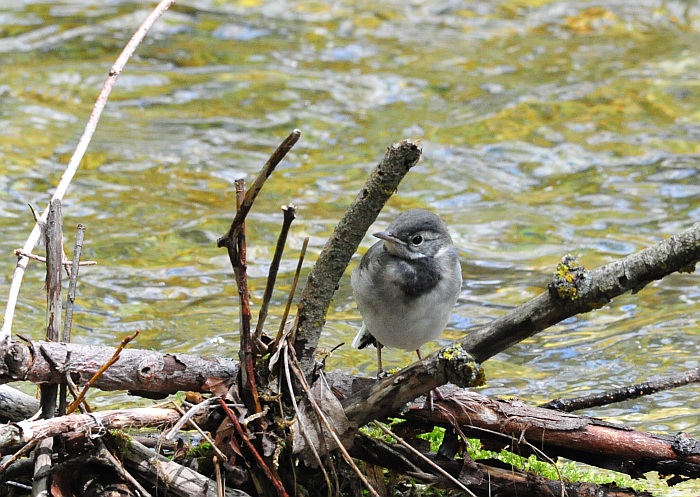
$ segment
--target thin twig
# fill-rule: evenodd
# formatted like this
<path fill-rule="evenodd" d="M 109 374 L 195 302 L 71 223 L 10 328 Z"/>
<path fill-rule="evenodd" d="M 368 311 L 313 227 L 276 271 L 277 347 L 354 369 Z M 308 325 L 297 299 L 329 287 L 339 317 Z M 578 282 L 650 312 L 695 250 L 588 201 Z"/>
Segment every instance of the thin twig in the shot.
<path fill-rule="evenodd" d="M 67 343 L 71 341 L 71 333 L 72 321 L 79 268 L 79 264 L 81 255 L 85 232 L 85 226 L 78 223 L 77 230 L 76 239 L 69 283 L 65 320 L 63 332 L 62 341 Z"/>
<path fill-rule="evenodd" d="M 217 485 L 217 497 L 224 497 L 225 493 L 224 492 L 225 488 L 223 476 L 221 470 L 221 464 L 219 460 L 218 456 L 214 455 L 212 459 L 214 465 L 216 481 Z M 215 447 L 215 445 L 212 446 Z"/>
<path fill-rule="evenodd" d="M 645 395 L 653 394 L 657 392 L 682 386 L 692 383 L 700 382 L 700 368 L 696 368 L 677 375 L 669 377 L 654 379 L 641 383 L 610 390 L 595 394 L 568 399 L 556 399 L 538 406 L 542 408 L 552 409 L 564 412 L 572 412 L 578 410 L 604 406 L 614 403 L 638 398 Z"/>
<path fill-rule="evenodd" d="M 399 436 L 384 426 L 383 424 L 376 421 L 372 421 L 373 425 L 381 430 L 387 435 L 392 437 L 398 441 L 398 443 L 423 460 L 429 465 L 439 472 L 443 476 L 449 480 L 460 489 L 472 497 L 476 497 L 476 495 L 463 484 L 438 465 L 436 464 L 419 451 L 412 446 Z"/>
<path fill-rule="evenodd" d="M 24 252 L 23 249 L 18 248 L 13 251 L 14 255 L 18 257 L 23 257 L 40 262 L 45 263 L 47 258 L 32 253 Z M 81 266 L 92 266 L 97 265 L 97 261 L 80 261 L 79 264 Z M 63 260 L 62 265 L 67 268 L 72 268 L 73 262 L 69 260 Z"/>
<path fill-rule="evenodd" d="M 108 76 L 98 96 L 83 133 L 71 158 L 52 197 L 52 200 L 63 198 L 74 176 L 94 134 L 101 115 L 105 107 L 112 89 L 119 75 L 134 52 L 152 26 L 176 0 L 161 0 L 137 30 L 125 47 L 111 68 Z M 12 323 L 22 281 L 28 262 L 27 257 L 20 257 L 13 276 L 4 317 L 3 325 L 0 331 L 0 342 L 11 335 Z M 23 252 L 30 253 L 39 239 L 41 230 L 40 225 L 36 223 L 23 248 Z M 41 219 L 45 220 L 48 214 L 48 206 L 42 214 Z"/>
<path fill-rule="evenodd" d="M 248 214 L 257 196 L 261 190 L 265 182 L 277 166 L 300 138 L 301 132 L 296 128 L 278 147 L 273 153 L 265 164 L 247 192 L 243 201 L 234 218 L 227 234 L 220 238 L 217 243 L 218 247 L 228 246 L 236 237 L 235 235 L 240 228 Z"/>
<path fill-rule="evenodd" d="M 274 476 L 272 472 L 251 442 L 239 422 L 236 414 L 229 408 L 224 399 L 219 399 L 219 403 L 222 407 L 242 441 L 244 446 L 255 461 L 255 462 L 265 474 L 276 491 L 279 497 L 287 497 L 289 496 L 279 480 Z"/>
<path fill-rule="evenodd" d="M 258 316 L 258 322 L 256 327 L 254 345 L 257 345 L 262 336 L 264 323 L 268 313 L 269 304 L 272 296 L 280 263 L 285 246 L 289 230 L 292 223 L 296 216 L 296 208 L 292 203 L 287 206 L 283 206 L 283 224 L 277 242 L 274 255 L 270 265 L 267 282 L 260 310 Z"/>
<path fill-rule="evenodd" d="M 1 464 L 0 465 L 0 474 L 4 472 L 8 468 L 17 461 L 33 450 L 40 443 L 42 439 L 33 439 L 21 448 L 15 453 Z"/>
<path fill-rule="evenodd" d="M 289 295 L 285 308 L 277 335 L 274 342 L 273 350 L 276 349 L 284 333 L 285 326 L 293 301 L 300 275 L 309 241 L 309 237 L 305 237 L 302 246 L 298 262 Z"/>
<path fill-rule="evenodd" d="M 255 355 L 253 351 L 251 331 L 252 312 L 251 314 L 249 291 L 247 279 L 247 249 L 245 235 L 245 221 L 240 226 L 232 243 L 226 246 L 236 279 L 240 304 L 240 343 L 239 356 L 241 367 L 243 392 L 251 397 L 253 412 L 258 413 L 262 411 L 255 376 Z M 235 181 L 236 191 L 236 201 L 239 213 L 244 199 L 244 181 L 240 179 Z"/>
<path fill-rule="evenodd" d="M 116 349 L 113 355 L 87 382 L 78 396 L 67 408 L 67 414 L 74 412 L 83 400 L 88 391 L 94 382 L 110 367 L 119 360 L 120 353 L 128 344 L 140 334 L 138 329 L 134 334 L 123 339 L 120 344 Z"/>

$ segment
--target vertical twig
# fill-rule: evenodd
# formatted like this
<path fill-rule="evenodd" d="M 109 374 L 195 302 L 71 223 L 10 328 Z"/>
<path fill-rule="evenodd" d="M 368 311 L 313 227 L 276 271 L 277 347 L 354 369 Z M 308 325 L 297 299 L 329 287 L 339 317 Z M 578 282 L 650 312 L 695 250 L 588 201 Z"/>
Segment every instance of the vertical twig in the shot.
<path fill-rule="evenodd" d="M 266 180 L 298 140 L 300 136 L 300 131 L 295 129 L 275 150 L 261 170 L 251 186 L 245 194 L 243 190 L 243 180 L 236 180 L 236 187 L 237 212 L 226 235 L 218 239 L 217 247 L 226 247 L 236 279 L 241 306 L 240 318 L 241 322 L 241 345 L 239 353 L 241 362 L 241 368 L 243 392 L 252 400 L 255 413 L 261 412 L 254 372 L 255 358 L 253 351 L 251 329 L 251 314 L 246 272 L 245 219 Z"/>
<path fill-rule="evenodd" d="M 52 200 L 61 200 L 65 194 L 74 176 L 94 134 L 102 112 L 105 107 L 112 89 L 119 75 L 149 30 L 153 25 L 176 0 L 161 0 L 137 30 L 125 47 L 111 68 L 108 76 L 98 96 L 83 133 L 54 193 Z M 26 256 L 20 256 L 13 277 L 6 307 L 2 329 L 0 331 L 0 342 L 11 335 L 12 323 L 22 281 L 29 260 Z M 41 236 L 41 228 L 37 222 L 22 249 L 24 253 L 30 253 Z M 42 214 L 41 219 L 45 221 L 48 214 L 48 207 Z"/>
<path fill-rule="evenodd" d="M 309 241 L 309 237 L 305 237 L 302 246 L 299 258 L 291 288 L 276 338 L 274 342 L 273 350 L 277 349 L 279 343 L 283 337 L 285 325 L 289 314 L 296 290 Z"/>
<path fill-rule="evenodd" d="M 85 231 L 85 225 L 78 224 L 72 264 L 70 275 L 64 326 L 60 341 L 67 343 L 71 341 L 71 333 L 72 321 L 79 268 Z M 59 415 L 65 415 L 67 407 L 67 387 L 66 383 L 61 383 L 59 389 L 59 404 L 58 409 Z M 70 359 L 70 351 L 66 357 L 66 367 Z M 65 376 L 69 377 L 68 371 Z"/>
<path fill-rule="evenodd" d="M 247 279 L 247 251 L 245 235 L 245 220 L 235 233 L 234 245 L 236 250 L 232 250 L 227 245 L 230 260 L 233 267 L 238 289 L 240 304 L 240 343 L 239 358 L 241 362 L 241 369 L 243 391 L 248 394 L 253 403 L 254 413 L 262 412 L 255 377 L 255 356 L 253 352 L 251 330 L 251 323 L 252 317 Z M 239 212 L 244 201 L 244 179 L 235 180 L 237 208 Z"/>
<path fill-rule="evenodd" d="M 45 232 L 46 258 L 47 321 L 46 336 L 47 341 L 59 341 L 61 329 L 61 289 L 63 260 L 62 237 L 62 222 L 61 203 L 60 199 L 54 199 L 50 203 Z M 49 437 L 41 441 L 36 451 L 35 470 L 32 495 L 48 495 L 50 485 L 48 470 L 51 466 L 53 447 L 53 438 Z M 54 384 L 49 384 L 40 386 L 42 415 L 45 420 L 54 417 L 58 390 L 58 386 Z"/>
<path fill-rule="evenodd" d="M 255 332 L 255 341 L 254 345 L 257 345 L 262 336 L 264 323 L 268 313 L 269 304 L 272 296 L 281 259 L 290 227 L 296 216 L 296 208 L 292 203 L 287 206 L 283 206 L 283 224 L 278 238 L 274 255 L 270 265 L 266 287 L 258 317 L 258 320 Z"/>
<path fill-rule="evenodd" d="M 71 342 L 71 334 L 72 320 L 75 300 L 78 274 L 81 255 L 85 232 L 85 225 L 78 224 L 72 264 L 69 283 L 67 303 L 66 304 L 66 313 L 63 334 L 60 341 L 67 342 Z"/>
<path fill-rule="evenodd" d="M 61 292 L 63 259 L 62 236 L 63 238 L 61 202 L 58 198 L 51 202 L 46 227 L 45 241 L 47 257 L 46 268 L 47 310 L 47 323 L 46 340 L 51 341 L 59 341 L 61 330 L 61 313 L 62 309 L 61 298 Z"/>

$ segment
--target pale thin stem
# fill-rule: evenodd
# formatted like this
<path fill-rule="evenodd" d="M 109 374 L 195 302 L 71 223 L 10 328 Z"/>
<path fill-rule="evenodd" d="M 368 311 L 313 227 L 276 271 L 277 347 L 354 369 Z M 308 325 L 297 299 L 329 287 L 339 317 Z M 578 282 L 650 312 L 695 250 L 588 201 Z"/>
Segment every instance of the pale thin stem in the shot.
<path fill-rule="evenodd" d="M 147 33 L 154 24 L 176 0 L 162 0 L 160 2 L 137 30 L 125 47 L 111 68 L 107 78 L 98 96 L 83 133 L 51 200 L 63 198 L 72 180 L 87 149 L 117 78 Z M 20 256 L 13 276 L 4 317 L 3 325 L 0 331 L 0 342 L 11 335 L 12 323 L 22 281 L 28 262 L 28 258 Z M 23 252 L 30 253 L 38 241 L 41 234 L 41 229 L 38 222 L 34 227 L 23 247 Z M 48 214 L 48 206 L 41 215 L 41 220 L 45 221 Z"/>

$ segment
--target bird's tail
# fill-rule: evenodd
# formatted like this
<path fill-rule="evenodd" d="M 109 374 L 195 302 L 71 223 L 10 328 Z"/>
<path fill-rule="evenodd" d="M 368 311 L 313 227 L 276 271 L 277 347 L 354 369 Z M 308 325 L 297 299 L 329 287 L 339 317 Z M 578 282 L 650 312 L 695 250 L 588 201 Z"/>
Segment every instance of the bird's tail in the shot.
<path fill-rule="evenodd" d="M 352 343 L 352 348 L 362 349 L 370 345 L 376 345 L 376 340 L 374 336 L 368 331 L 366 325 L 363 323 L 362 327 L 354 339 Z"/>

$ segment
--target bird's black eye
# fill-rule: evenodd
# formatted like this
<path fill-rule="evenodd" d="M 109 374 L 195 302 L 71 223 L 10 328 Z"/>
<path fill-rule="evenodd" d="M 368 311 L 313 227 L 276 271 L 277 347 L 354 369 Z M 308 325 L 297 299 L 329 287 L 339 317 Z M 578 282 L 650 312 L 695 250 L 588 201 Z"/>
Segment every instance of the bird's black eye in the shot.
<path fill-rule="evenodd" d="M 416 246 L 417 246 L 423 243 L 423 237 L 420 235 L 416 235 L 411 238 L 411 243 Z"/>

